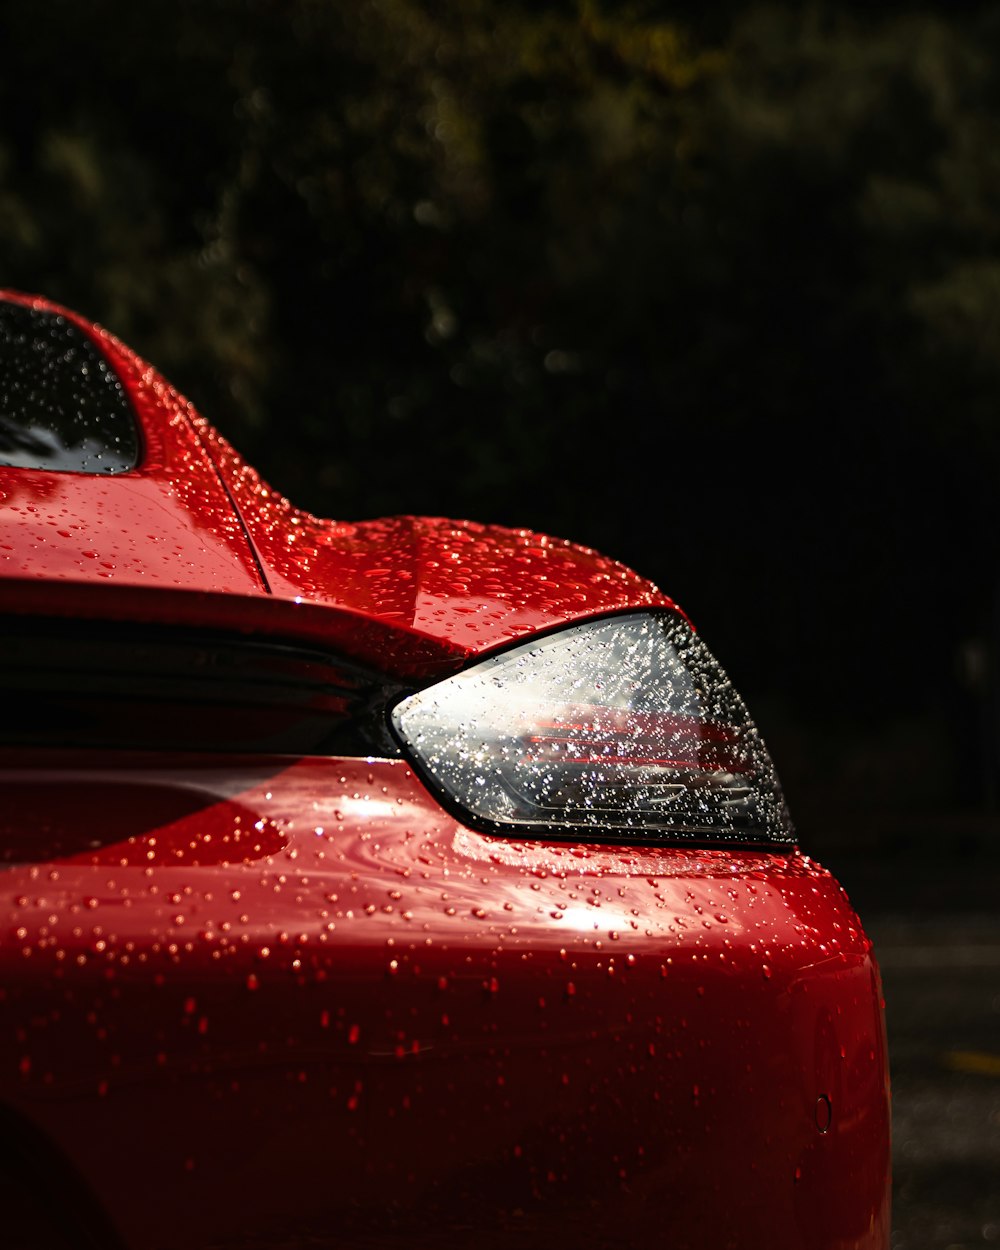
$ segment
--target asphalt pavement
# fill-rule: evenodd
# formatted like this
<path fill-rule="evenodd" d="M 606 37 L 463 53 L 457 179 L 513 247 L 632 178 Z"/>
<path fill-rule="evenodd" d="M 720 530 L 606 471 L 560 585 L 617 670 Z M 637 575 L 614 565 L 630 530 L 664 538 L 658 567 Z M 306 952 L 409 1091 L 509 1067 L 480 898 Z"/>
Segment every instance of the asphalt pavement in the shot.
<path fill-rule="evenodd" d="M 893 1250 L 966 1250 L 1000 1243 L 1000 855 L 981 852 L 917 857 L 904 853 L 872 861 L 848 858 L 841 862 L 825 861 L 846 888 L 874 944 L 883 975 L 893 1097 Z"/>

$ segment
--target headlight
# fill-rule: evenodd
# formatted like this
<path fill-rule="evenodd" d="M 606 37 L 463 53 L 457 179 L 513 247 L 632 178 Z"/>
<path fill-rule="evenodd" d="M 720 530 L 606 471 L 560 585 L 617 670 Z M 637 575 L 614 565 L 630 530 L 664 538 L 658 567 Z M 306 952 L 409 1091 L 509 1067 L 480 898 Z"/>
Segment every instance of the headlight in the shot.
<path fill-rule="evenodd" d="M 685 621 L 673 613 L 643 613 L 607 618 L 566 629 L 497 654 L 396 704 L 390 718 L 405 751 L 431 786 L 469 822 L 489 831 L 600 841 L 712 841 L 791 844 L 795 839 L 775 772 L 760 735 L 729 679 Z"/>

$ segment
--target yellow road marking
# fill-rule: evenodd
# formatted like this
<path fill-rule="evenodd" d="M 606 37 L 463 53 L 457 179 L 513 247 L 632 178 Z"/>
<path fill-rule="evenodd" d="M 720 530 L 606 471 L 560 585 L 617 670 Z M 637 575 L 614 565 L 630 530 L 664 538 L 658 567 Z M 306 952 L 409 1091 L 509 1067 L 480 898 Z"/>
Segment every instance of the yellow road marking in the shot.
<path fill-rule="evenodd" d="M 946 1065 L 954 1070 L 988 1076 L 1000 1077 L 1000 1055 L 973 1051 L 949 1051 L 944 1056 Z"/>

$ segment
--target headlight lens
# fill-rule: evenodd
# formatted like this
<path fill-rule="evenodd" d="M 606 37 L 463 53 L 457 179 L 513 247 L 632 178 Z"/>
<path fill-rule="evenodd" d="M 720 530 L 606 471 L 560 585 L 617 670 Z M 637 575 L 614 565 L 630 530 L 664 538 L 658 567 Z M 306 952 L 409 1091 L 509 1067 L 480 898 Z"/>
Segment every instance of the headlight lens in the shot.
<path fill-rule="evenodd" d="M 685 840 L 791 844 L 795 839 L 775 771 L 758 731 L 728 678 L 686 622 L 674 613 L 641 613 L 602 619 L 521 644 L 402 700 L 392 711 L 391 722 L 408 755 L 439 794 L 473 823 L 492 831 L 607 841 Z"/>

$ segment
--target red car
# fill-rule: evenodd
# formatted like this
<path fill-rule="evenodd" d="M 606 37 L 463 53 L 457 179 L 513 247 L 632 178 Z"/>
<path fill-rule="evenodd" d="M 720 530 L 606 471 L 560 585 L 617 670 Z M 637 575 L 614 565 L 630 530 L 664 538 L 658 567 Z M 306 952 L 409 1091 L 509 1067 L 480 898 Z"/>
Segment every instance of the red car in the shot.
<path fill-rule="evenodd" d="M 651 583 L 596 552 L 532 532 L 434 518 L 398 517 L 349 524 L 318 519 L 278 496 L 158 373 L 107 332 L 40 298 L 0 295 L 0 580 L 4 703 L 0 843 L 3 889 L 0 1060 L 4 1247 L 184 1250 L 213 1247 L 577 1247 L 680 1250 L 886 1250 L 889 1236 L 888 1062 L 877 964 L 861 925 L 838 882 L 798 848 L 772 764 L 743 703 L 680 609 Z"/>

